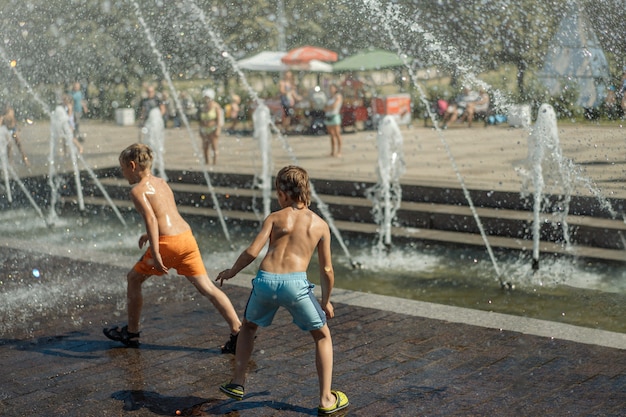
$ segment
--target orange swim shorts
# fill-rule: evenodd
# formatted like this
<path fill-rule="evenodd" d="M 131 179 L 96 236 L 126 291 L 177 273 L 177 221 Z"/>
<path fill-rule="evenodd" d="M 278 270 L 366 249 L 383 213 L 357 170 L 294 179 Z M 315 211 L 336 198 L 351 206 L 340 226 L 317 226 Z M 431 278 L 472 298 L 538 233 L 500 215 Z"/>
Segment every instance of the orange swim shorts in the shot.
<path fill-rule="evenodd" d="M 159 251 L 165 267 L 176 269 L 178 274 L 186 276 L 195 276 L 206 275 L 206 270 L 195 238 L 190 230 L 177 235 L 165 236 L 159 236 Z M 149 248 L 138 262 L 134 265 L 134 270 L 139 273 L 145 275 L 165 275 L 161 272 L 154 269 L 154 262 L 151 249 Z"/>

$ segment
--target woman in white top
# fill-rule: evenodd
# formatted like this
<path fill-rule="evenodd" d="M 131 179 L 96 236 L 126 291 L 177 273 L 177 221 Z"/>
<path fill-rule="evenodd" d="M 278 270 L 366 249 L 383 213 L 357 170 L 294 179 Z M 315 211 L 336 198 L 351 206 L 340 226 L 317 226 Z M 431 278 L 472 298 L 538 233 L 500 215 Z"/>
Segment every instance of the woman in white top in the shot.
<path fill-rule="evenodd" d="M 335 157 L 341 157 L 341 148 L 342 144 L 341 131 L 341 126 L 342 122 L 341 117 L 341 110 L 343 99 L 343 97 L 336 84 L 331 84 L 329 88 L 330 96 L 324 109 L 325 111 L 325 124 L 331 140 L 331 152 L 330 156 Z"/>

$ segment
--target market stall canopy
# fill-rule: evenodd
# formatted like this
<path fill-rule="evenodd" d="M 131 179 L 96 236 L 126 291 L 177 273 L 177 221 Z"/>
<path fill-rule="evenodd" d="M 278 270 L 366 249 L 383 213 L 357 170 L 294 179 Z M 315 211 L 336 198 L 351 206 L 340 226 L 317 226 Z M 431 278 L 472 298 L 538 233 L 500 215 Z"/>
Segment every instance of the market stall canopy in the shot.
<path fill-rule="evenodd" d="M 288 51 L 286 55 L 282 57 L 281 61 L 288 65 L 299 65 L 306 64 L 314 60 L 325 62 L 337 62 L 338 56 L 336 52 L 323 48 L 311 46 L 302 46 Z"/>
<path fill-rule="evenodd" d="M 287 53 L 280 51 L 263 51 L 253 56 L 239 60 L 237 64 L 241 69 L 253 71 L 263 71 L 276 72 L 285 71 L 290 68 L 280 60 Z"/>
<path fill-rule="evenodd" d="M 240 69 L 252 71 L 283 72 L 290 69 L 303 71 L 320 72 L 332 72 L 332 65 L 316 60 L 312 60 L 305 63 L 294 65 L 288 65 L 282 62 L 281 60 L 288 52 L 276 51 L 264 51 L 253 56 L 239 60 L 237 63 Z"/>
<path fill-rule="evenodd" d="M 307 63 L 298 65 L 290 65 L 289 67 L 295 70 L 315 72 L 329 72 L 329 73 L 333 71 L 332 65 L 318 60 L 312 60 Z"/>
<path fill-rule="evenodd" d="M 334 64 L 333 65 L 333 71 L 358 71 L 377 70 L 404 66 L 405 64 L 402 58 L 394 53 L 379 49 L 364 51 L 355 55 L 346 58 Z M 407 63 L 412 60 L 407 58 Z"/>

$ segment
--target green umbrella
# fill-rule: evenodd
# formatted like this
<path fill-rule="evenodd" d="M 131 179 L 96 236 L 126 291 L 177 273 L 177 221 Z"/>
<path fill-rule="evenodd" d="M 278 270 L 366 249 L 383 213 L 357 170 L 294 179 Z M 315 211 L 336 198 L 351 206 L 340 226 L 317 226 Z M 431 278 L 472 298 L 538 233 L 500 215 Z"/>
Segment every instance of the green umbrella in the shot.
<path fill-rule="evenodd" d="M 400 67 L 405 65 L 403 60 L 397 54 L 379 49 L 374 49 L 376 50 L 365 51 L 344 59 L 334 64 L 333 65 L 333 72 L 348 71 L 356 71 L 377 70 L 396 67 Z M 407 63 L 411 61 L 408 57 L 407 59 Z"/>

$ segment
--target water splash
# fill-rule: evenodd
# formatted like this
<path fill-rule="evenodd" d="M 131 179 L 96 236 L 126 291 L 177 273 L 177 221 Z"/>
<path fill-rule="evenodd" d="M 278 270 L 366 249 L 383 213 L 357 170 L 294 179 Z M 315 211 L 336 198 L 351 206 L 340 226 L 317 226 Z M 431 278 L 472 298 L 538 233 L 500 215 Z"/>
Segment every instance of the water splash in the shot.
<path fill-rule="evenodd" d="M 8 145 L 11 139 L 10 137 L 10 133 L 6 127 L 3 124 L 0 128 L 0 162 L 2 166 L 3 177 L 4 181 L 7 198 L 10 204 L 13 201 L 12 196 L 10 184 L 9 171 L 9 157 L 7 153 Z"/>
<path fill-rule="evenodd" d="M 442 132 L 430 107 L 427 96 L 413 69 L 395 36 L 389 21 L 394 21 L 405 25 L 405 21 L 401 17 L 400 9 L 391 5 L 384 11 L 380 4 L 377 0 L 364 0 L 365 5 L 370 8 L 375 16 L 379 16 L 386 32 L 390 38 L 399 57 L 401 57 L 408 71 L 413 84 L 418 91 L 420 99 L 424 104 L 433 123 L 438 133 L 438 136 L 445 150 L 458 181 L 462 188 L 463 192 L 476 223 L 490 258 L 496 274 L 496 278 L 502 286 L 506 285 L 501 278 L 501 272 L 481 221 L 479 217 L 462 175 L 457 165 L 453 154 Z M 418 31 L 423 34 L 427 43 L 433 47 L 440 44 L 432 34 L 424 31 L 416 23 L 410 27 Z M 470 78 L 478 85 L 486 85 L 475 78 L 470 76 L 469 68 L 458 62 L 460 71 Z M 441 56 L 449 60 L 448 62 L 453 62 L 452 56 L 444 54 L 440 48 Z"/>
<path fill-rule="evenodd" d="M 260 180 L 257 185 L 262 190 L 263 202 L 263 218 L 265 218 L 270 214 L 271 194 L 272 187 L 271 178 L 271 148 L 270 144 L 271 134 L 270 130 L 271 116 L 269 108 L 262 103 L 258 105 L 253 114 L 254 130 L 254 138 L 258 141 L 261 153 L 262 163 L 262 171 Z"/>
<path fill-rule="evenodd" d="M 377 136 L 378 158 L 377 170 L 378 178 L 378 184 L 366 190 L 366 195 L 373 203 L 373 214 L 376 222 L 379 226 L 379 235 L 376 250 L 380 253 L 385 247 L 389 248 L 391 244 L 391 231 L 392 223 L 400 206 L 402 198 L 402 190 L 399 180 L 406 170 L 402 147 L 403 139 L 399 128 L 393 116 L 387 115 L 379 123 Z"/>
<path fill-rule="evenodd" d="M 77 169 L 76 165 L 77 163 L 76 159 L 79 158 L 92 177 L 92 178 L 103 194 L 124 226 L 126 224 L 121 214 L 102 185 L 98 178 L 78 152 L 72 140 L 72 134 L 66 131 L 69 127 L 69 118 L 67 125 L 62 122 L 64 118 L 62 113 L 55 112 L 50 112 L 47 105 L 38 95 L 31 86 L 17 69 L 17 65 L 10 65 L 11 69 L 41 108 L 51 121 L 51 129 L 50 148 L 48 158 L 48 165 L 49 169 L 48 182 L 51 192 L 49 217 L 43 218 L 48 226 L 52 225 L 58 220 L 58 216 L 56 212 L 56 205 L 59 198 L 58 190 L 60 185 L 60 180 L 57 175 L 55 158 L 56 152 L 56 142 L 62 137 L 68 138 L 65 143 L 70 143 L 66 146 L 72 154 L 72 163 L 75 168 L 75 178 L 77 182 L 77 189 L 79 192 L 79 200 L 82 205 L 80 210 L 84 210 L 84 204 L 82 196 L 82 186 L 80 182 L 80 174 Z M 34 200 L 15 172 L 16 180 L 27 196 L 30 202 L 39 214 L 41 210 L 36 204 Z M 0 46 L 0 57 L 4 61 L 8 62 L 9 60 L 5 50 Z M 66 116 L 68 114 L 62 109 Z"/>
<path fill-rule="evenodd" d="M 563 237 L 566 247 L 570 249 L 570 241 L 568 227 L 566 219 L 572 194 L 572 182 L 570 176 L 572 169 L 568 161 L 563 158 L 558 135 L 556 116 L 553 107 L 547 104 L 542 104 L 539 110 L 536 122 L 529 136 L 529 149 L 528 162 L 531 169 L 531 181 L 534 189 L 533 200 L 533 224 L 532 228 L 533 242 L 533 269 L 538 269 L 539 263 L 539 247 L 541 236 L 541 218 L 542 205 L 546 183 L 542 165 L 551 163 L 555 166 L 549 169 L 557 175 L 556 184 L 562 188 L 563 209 L 557 213 L 559 222 L 563 232 Z"/>
<path fill-rule="evenodd" d="M 585 184 L 603 208 L 607 210 L 613 219 L 617 218 L 617 213 L 612 206 L 590 179 L 582 175 L 580 168 L 575 165 L 572 160 L 564 157 L 559 138 L 556 114 L 552 106 L 548 104 L 542 104 L 539 109 L 536 122 L 529 135 L 528 144 L 527 170 L 520 171 L 525 176 L 522 186 L 522 197 L 527 196 L 529 192 L 529 182 L 532 186 L 533 192 L 533 222 L 532 226 L 533 248 L 533 270 L 539 270 L 540 247 L 542 218 L 541 214 L 549 204 L 546 195 L 551 194 L 558 195 L 560 199 L 556 209 L 552 214 L 560 226 L 566 250 L 572 250 L 569 228 L 567 221 L 575 182 L 580 181 Z M 624 237 L 620 234 L 624 248 Z M 547 188 L 551 186 L 549 194 Z"/>
<path fill-rule="evenodd" d="M 133 0 L 133 4 L 135 9 L 135 13 L 144 30 L 146 36 L 161 68 L 162 73 L 167 83 L 178 112 L 181 116 L 183 123 L 185 126 L 191 142 L 194 153 L 199 162 L 202 160 L 200 149 L 199 149 L 187 118 L 184 111 L 178 92 L 174 86 L 170 75 L 161 53 L 158 49 L 153 36 L 143 17 L 138 3 Z M 224 235 L 228 242 L 232 244 L 232 240 L 229 233 L 219 202 L 217 198 L 217 194 L 212 184 L 207 170 L 205 166 L 201 165 L 202 172 L 214 205 Z"/>
<path fill-rule="evenodd" d="M 167 181 L 168 179 L 165 170 L 164 155 L 165 151 L 164 146 L 164 121 L 160 109 L 157 107 L 150 110 L 145 126 L 142 129 L 143 139 L 148 146 L 153 150 L 154 158 L 152 168 L 153 174 L 157 169 L 160 177 Z"/>
<path fill-rule="evenodd" d="M 51 147 L 52 157 L 52 161 L 51 166 L 54 167 L 61 162 L 57 157 L 57 152 L 54 152 L 57 145 L 61 145 L 61 152 L 64 157 L 69 153 L 73 169 L 75 183 L 79 206 L 80 211 L 85 211 L 84 197 L 82 190 L 82 186 L 77 158 L 78 151 L 73 141 L 73 130 L 70 124 L 70 118 L 68 112 L 62 105 L 58 105 L 52 114 L 50 123 L 51 131 L 50 139 L 52 143 Z M 56 176 L 57 170 L 53 168 L 53 176 Z M 51 192 L 55 193 L 56 189 Z"/>
<path fill-rule="evenodd" d="M 10 67 L 12 71 L 17 77 L 21 84 L 27 89 L 30 94 L 40 106 L 44 112 L 49 118 L 51 115 L 48 106 L 39 96 L 17 68 L 17 60 L 11 61 L 8 56 L 4 48 L 0 46 L 0 57 L 4 63 L 10 63 Z M 14 62 L 16 64 L 11 64 Z"/>
<path fill-rule="evenodd" d="M 186 0 L 185 3 L 194 15 L 198 17 L 207 31 L 214 45 L 222 52 L 222 56 L 227 59 L 250 93 L 257 106 L 261 105 L 262 101 L 254 90 L 247 81 L 245 75 L 239 67 L 236 61 L 228 51 L 228 49 L 223 41 L 217 33 L 211 29 L 209 21 L 204 12 L 192 1 Z M 317 193 L 313 184 L 311 182 L 310 186 L 311 192 L 311 196 L 316 203 L 321 214 L 327 222 L 332 233 L 336 237 L 341 248 L 353 267 L 360 267 L 361 263 L 353 260 L 339 230 L 336 226 L 333 218 L 327 206 L 321 199 Z M 287 153 L 294 164 L 299 165 L 298 161 L 293 150 L 287 141 L 285 136 L 280 133 L 280 129 L 276 126 L 274 122 L 270 121 L 272 131 L 277 133 L 278 137 L 281 141 L 284 149 Z"/>
<path fill-rule="evenodd" d="M 16 182 L 39 216 L 48 224 L 43 213 L 32 197 L 30 193 L 15 171 L 9 160 L 9 156 L 7 152 L 9 142 L 11 139 L 11 134 L 6 127 L 3 124 L 0 128 L 0 164 L 2 165 L 2 169 L 8 202 L 12 203 L 13 200 L 11 192 L 10 179 L 12 179 Z"/>

